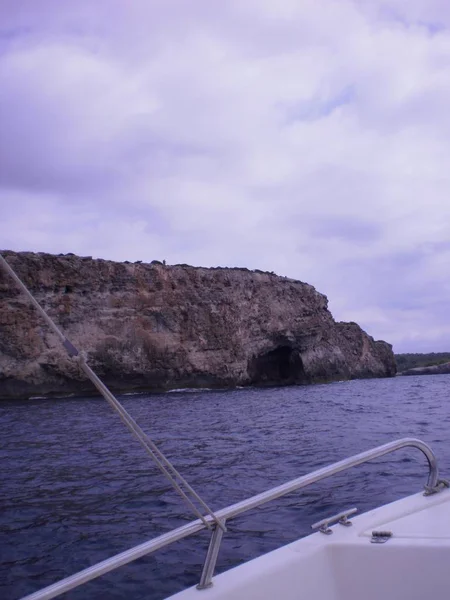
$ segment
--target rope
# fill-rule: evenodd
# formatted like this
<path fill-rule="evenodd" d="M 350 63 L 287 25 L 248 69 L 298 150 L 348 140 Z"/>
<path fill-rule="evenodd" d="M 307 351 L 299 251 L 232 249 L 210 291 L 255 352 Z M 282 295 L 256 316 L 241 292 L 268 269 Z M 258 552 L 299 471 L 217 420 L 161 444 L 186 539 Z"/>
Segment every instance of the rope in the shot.
<path fill-rule="evenodd" d="M 182 498 L 188 506 L 207 528 L 211 529 L 211 525 L 200 512 L 188 495 L 188 492 L 212 518 L 218 527 L 225 531 L 225 527 L 215 514 L 166 457 L 149 437 L 141 428 L 87 363 L 85 356 L 69 341 L 37 301 L 2 255 L 0 253 L 0 263 L 24 293 L 52 330 L 59 338 L 70 357 L 77 361 L 79 366 L 112 408 L 118 413 L 121 420 L 150 456 L 163 474 L 167 477 L 175 490 Z M 185 487 L 187 492 L 182 489 L 181 484 Z"/>

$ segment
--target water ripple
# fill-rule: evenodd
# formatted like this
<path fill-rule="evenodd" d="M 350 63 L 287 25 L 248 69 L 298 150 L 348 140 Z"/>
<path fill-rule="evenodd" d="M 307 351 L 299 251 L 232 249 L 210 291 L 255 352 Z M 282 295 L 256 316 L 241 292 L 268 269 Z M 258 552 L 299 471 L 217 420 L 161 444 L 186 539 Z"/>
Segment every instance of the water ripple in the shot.
<path fill-rule="evenodd" d="M 2 485 L 0 489 L 0 598 L 14 600 L 192 519 L 185 507 L 102 399 L 66 399 L 0 403 Z M 183 391 L 170 394 L 123 396 L 124 405 L 211 506 L 217 509 L 329 463 L 399 437 L 416 435 L 432 445 L 439 457 L 444 476 L 450 472 L 450 446 L 447 442 L 449 376 L 422 377 L 370 380 L 306 387 L 197 392 Z M 224 570 L 309 533 L 311 523 L 355 504 L 362 511 L 419 490 L 426 480 L 426 466 L 421 454 L 410 449 L 372 462 L 267 505 L 231 521 L 221 549 L 218 570 Z M 209 538 L 204 532 L 124 567 L 64 596 L 71 600 L 90 598 L 133 599 L 160 599 L 198 581 Z"/>

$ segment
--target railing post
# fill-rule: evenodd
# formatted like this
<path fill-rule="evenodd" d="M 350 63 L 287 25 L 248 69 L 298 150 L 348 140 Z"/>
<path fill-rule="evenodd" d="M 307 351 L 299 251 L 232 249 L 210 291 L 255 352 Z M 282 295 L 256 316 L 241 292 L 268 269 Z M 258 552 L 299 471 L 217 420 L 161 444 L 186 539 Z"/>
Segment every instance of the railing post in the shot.
<path fill-rule="evenodd" d="M 212 579 L 214 572 L 217 560 L 221 542 L 223 536 L 224 530 L 216 525 L 215 524 L 211 537 L 199 584 L 195 587 L 199 590 L 207 589 L 213 585 Z M 226 520 L 222 520 L 225 529 Z"/>
<path fill-rule="evenodd" d="M 440 480 L 437 460 L 432 450 L 426 443 L 414 438 L 404 438 L 361 453 L 319 469 L 308 474 L 224 508 L 215 513 L 220 525 L 208 515 L 206 519 L 214 526 L 198 589 L 205 589 L 212 585 L 212 580 L 226 521 L 266 503 L 348 469 L 408 446 L 417 448 L 426 456 L 429 466 L 428 480 L 425 489 L 426 495 L 438 492 L 450 484 L 444 480 Z M 206 528 L 203 520 L 198 520 L 164 534 L 94 565 L 28 596 L 21 600 L 49 600 L 119 567 L 197 532 Z"/>

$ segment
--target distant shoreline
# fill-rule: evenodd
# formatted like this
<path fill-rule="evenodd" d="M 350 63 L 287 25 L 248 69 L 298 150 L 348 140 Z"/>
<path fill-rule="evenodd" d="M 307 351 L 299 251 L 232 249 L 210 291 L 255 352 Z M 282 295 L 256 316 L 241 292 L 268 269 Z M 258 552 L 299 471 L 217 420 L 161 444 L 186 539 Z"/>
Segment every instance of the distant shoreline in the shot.
<path fill-rule="evenodd" d="M 444 352 L 436 353 L 414 353 L 394 354 L 397 366 L 397 376 L 445 374 L 450 373 L 450 352 Z"/>

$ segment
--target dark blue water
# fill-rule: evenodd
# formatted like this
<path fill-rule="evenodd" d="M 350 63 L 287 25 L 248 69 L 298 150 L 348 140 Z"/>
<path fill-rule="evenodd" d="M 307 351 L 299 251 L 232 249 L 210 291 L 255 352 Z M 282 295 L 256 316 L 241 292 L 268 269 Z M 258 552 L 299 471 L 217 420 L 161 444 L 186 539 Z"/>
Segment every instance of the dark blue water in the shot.
<path fill-rule="evenodd" d="M 0 460 L 1 478 L 0 501 L 0 598 L 16 599 L 108 557 L 187 522 L 191 515 L 103 399 L 80 398 L 0 403 Z M 450 474 L 450 375 L 357 381 L 317 386 L 122 397 L 124 405 L 211 506 L 218 509 L 324 465 L 399 437 L 416 436 L 431 444 L 438 456 L 444 476 Z M 219 557 L 219 572 L 309 533 L 311 524 L 324 516 L 356 505 L 362 511 L 420 490 L 426 479 L 427 469 L 424 458 L 418 450 L 408 449 L 349 471 L 253 511 L 230 522 Z M 158 600 L 198 581 L 208 541 L 207 534 L 199 534 L 120 569 L 63 596 L 75 600 L 97 598 Z"/>

